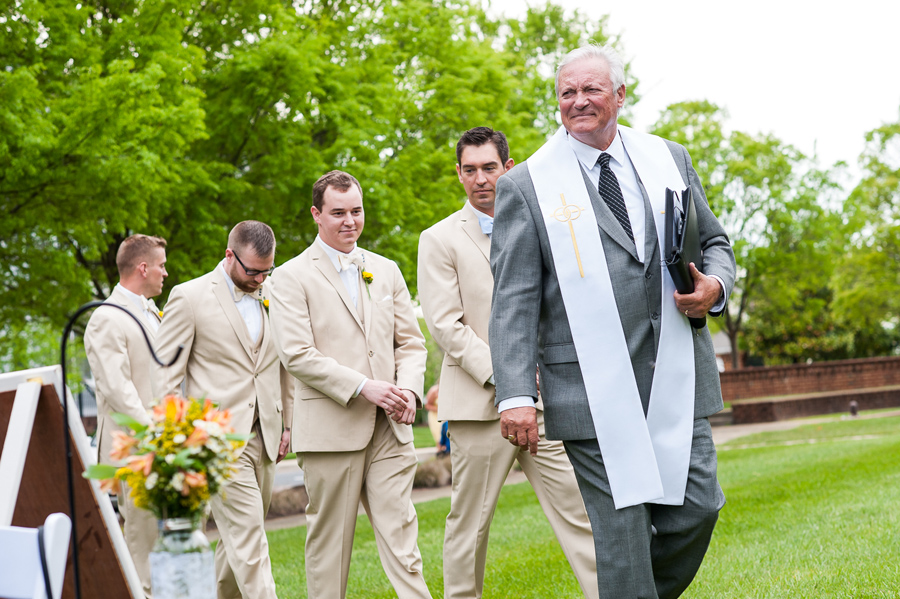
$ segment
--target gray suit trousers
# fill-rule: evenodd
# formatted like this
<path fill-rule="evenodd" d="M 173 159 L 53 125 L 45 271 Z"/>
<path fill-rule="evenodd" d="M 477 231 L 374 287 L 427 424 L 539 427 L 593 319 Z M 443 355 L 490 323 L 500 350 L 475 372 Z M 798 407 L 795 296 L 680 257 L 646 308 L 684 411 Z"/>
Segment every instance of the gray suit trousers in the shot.
<path fill-rule="evenodd" d="M 716 478 L 717 460 L 708 419 L 701 418 L 694 421 L 691 459 L 684 504 L 680 506 L 644 504 L 616 510 L 611 493 L 599 446 L 596 439 L 563 441 L 574 469 L 594 533 L 600 599 L 673 599 L 679 597 L 692 581 L 706 553 L 719 511 L 724 506 L 725 498 Z"/>

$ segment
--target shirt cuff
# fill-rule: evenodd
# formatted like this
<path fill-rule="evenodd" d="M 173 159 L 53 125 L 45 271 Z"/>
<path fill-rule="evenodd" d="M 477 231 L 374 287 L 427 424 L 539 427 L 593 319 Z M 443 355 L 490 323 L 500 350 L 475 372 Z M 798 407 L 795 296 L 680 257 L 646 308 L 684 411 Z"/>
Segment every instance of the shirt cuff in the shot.
<path fill-rule="evenodd" d="M 524 407 L 535 407 L 535 400 L 530 396 L 514 396 L 503 400 L 497 405 L 498 412 L 502 412 L 510 409 Z"/>
<path fill-rule="evenodd" d="M 722 279 L 718 276 L 713 274 L 714 275 L 708 275 L 715 279 L 719 282 L 722 289 L 721 299 L 708 311 L 711 313 L 720 313 L 724 310 L 727 300 L 727 293 L 725 285 Z"/>
<path fill-rule="evenodd" d="M 356 398 L 361 392 L 364 386 L 369 380 L 368 378 L 364 378 L 364 379 L 360 384 L 353 395 L 352 394 L 352 398 Z"/>

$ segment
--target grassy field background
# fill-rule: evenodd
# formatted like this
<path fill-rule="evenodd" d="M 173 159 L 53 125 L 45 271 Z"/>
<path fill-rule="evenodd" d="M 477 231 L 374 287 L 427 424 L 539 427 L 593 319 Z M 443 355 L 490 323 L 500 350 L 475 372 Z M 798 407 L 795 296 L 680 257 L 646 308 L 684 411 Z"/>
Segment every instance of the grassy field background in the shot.
<path fill-rule="evenodd" d="M 727 498 L 706 559 L 695 582 L 684 595 L 686 599 L 891 598 L 900 597 L 900 416 L 815 423 L 788 431 L 764 433 L 740 438 L 719 448 L 719 477 Z M 561 599 L 582 597 L 577 584 L 529 485 L 522 484 L 505 487 L 491 531 L 485 598 Z M 365 515 L 358 519 L 348 597 L 372 599 L 395 597 L 379 563 L 373 533 Z M 306 598 L 303 550 L 305 527 L 269 532 L 270 551 L 280 598 Z M 449 498 L 417 504 L 420 527 L 419 546 L 424 558 L 425 576 L 434 597 L 443 598 L 441 550 L 445 517 L 449 509 Z"/>

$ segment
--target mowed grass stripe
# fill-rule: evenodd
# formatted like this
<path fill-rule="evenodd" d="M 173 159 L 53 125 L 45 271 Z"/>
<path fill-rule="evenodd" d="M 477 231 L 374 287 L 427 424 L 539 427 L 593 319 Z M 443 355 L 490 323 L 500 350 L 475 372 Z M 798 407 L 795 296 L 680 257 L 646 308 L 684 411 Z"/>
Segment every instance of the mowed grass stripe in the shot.
<path fill-rule="evenodd" d="M 697 580 L 685 596 L 689 598 L 792 598 L 797 597 L 884 598 L 900 596 L 900 534 L 900 433 L 886 434 L 883 421 L 860 421 L 849 426 L 841 422 L 805 427 L 808 434 L 837 438 L 852 427 L 858 436 L 867 436 L 870 431 L 881 436 L 853 441 L 842 440 L 805 445 L 782 446 L 720 452 L 719 474 L 728 502 L 721 514 L 709 553 Z M 783 433 L 773 434 L 762 441 L 774 442 Z"/>
<path fill-rule="evenodd" d="M 900 416 L 868 420 L 860 419 L 811 424 L 793 430 L 760 434 L 738 439 L 726 447 L 754 443 L 764 447 L 720 451 L 719 474 L 728 502 L 722 512 L 706 561 L 685 599 L 896 598 L 900 592 Z M 580 590 L 528 483 L 504 487 L 492 528 L 484 598 L 581 598 Z M 351 598 L 388 598 L 396 596 L 382 571 L 372 530 L 365 515 L 358 519 L 348 591 Z M 306 598 L 303 546 L 307 529 L 301 527 L 269 533 L 270 549 L 279 597 Z M 442 560 L 444 520 L 449 509 L 449 498 L 416 505 L 420 525 L 419 544 L 424 560 L 426 580 L 435 599 L 443 597 Z M 783 444 L 815 438 L 816 444 Z"/>

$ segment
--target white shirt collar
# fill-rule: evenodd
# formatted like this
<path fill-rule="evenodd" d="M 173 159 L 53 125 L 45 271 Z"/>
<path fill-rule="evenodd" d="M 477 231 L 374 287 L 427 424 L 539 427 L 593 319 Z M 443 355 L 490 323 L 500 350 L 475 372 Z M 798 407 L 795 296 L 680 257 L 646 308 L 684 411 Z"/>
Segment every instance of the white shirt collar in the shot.
<path fill-rule="evenodd" d="M 606 153 L 610 154 L 611 158 L 621 166 L 627 165 L 625 149 L 617 128 L 613 141 L 605 151 L 593 147 L 583 143 L 570 134 L 567 135 L 570 145 L 581 163 L 589 170 L 594 168 L 601 153 Z"/>
<path fill-rule="evenodd" d="M 116 288 L 132 302 L 139 310 L 144 311 L 145 309 L 145 305 L 147 300 L 141 295 L 135 293 L 122 286 L 121 283 L 117 283 Z"/>

